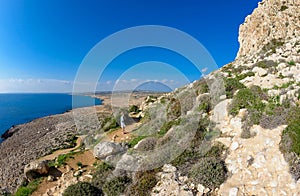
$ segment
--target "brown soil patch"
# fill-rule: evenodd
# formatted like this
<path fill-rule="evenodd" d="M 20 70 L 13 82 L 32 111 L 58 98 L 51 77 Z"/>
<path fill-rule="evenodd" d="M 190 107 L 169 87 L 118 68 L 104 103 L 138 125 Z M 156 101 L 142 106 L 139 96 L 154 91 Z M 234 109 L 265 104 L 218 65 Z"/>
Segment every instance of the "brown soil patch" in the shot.
<path fill-rule="evenodd" d="M 133 137 L 132 132 L 138 127 L 139 123 L 134 123 L 132 124 L 125 127 L 127 128 L 124 130 L 128 133 L 124 134 L 121 128 L 118 129 L 114 131 L 106 133 L 106 139 L 105 137 L 104 141 L 108 141 L 121 142 L 127 142 Z"/>

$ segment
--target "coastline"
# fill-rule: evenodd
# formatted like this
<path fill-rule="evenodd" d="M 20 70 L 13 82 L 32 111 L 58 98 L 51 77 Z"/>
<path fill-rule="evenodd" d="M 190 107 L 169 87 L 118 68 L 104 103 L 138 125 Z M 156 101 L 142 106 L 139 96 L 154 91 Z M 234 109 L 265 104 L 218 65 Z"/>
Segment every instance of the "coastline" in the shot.
<path fill-rule="evenodd" d="M 44 116 L 40 116 L 32 119 L 23 123 L 19 124 L 14 124 L 3 132 L 0 136 L 0 143 L 4 142 L 6 139 L 10 137 L 18 131 L 18 129 L 17 127 L 21 126 L 36 120 L 42 118 L 46 117 L 60 114 L 64 114 L 68 112 L 70 112 L 75 109 L 81 108 L 85 108 L 99 106 L 103 104 L 103 100 L 101 98 L 88 95 L 76 95 L 79 96 L 86 96 L 90 97 L 94 99 L 98 99 L 100 102 L 100 104 L 91 106 L 87 106 L 83 107 L 73 108 L 73 107 L 64 111 L 56 112 L 52 114 Z M 49 93 L 52 94 L 66 94 L 66 93 Z M 68 92 L 67 95 L 73 96 L 73 94 L 69 93 Z M 34 94 L 33 92 L 32 94 Z"/>
<path fill-rule="evenodd" d="M 103 103 L 100 105 L 74 109 L 61 114 L 57 114 L 35 119 L 27 123 L 19 125 L 13 127 L 11 131 L 15 131 L 15 133 L 0 143 L 0 190 L 0 196 L 2 192 L 8 192 L 13 193 L 24 181 L 24 177 L 23 170 L 25 165 L 39 158 L 49 154 L 59 149 L 65 148 L 69 147 L 67 142 L 73 135 L 78 135 L 77 126 L 74 120 L 74 110 L 82 120 L 88 122 L 93 117 L 95 110 L 99 119 L 104 119 L 107 115 L 111 115 L 112 111 L 109 101 L 111 98 L 111 94 L 95 94 L 96 98 L 101 99 Z M 129 101 L 128 105 L 140 103 L 149 95 L 154 95 L 150 93 L 134 93 Z M 88 123 L 78 129 L 91 130 L 99 129 L 100 127 L 92 126 Z"/>

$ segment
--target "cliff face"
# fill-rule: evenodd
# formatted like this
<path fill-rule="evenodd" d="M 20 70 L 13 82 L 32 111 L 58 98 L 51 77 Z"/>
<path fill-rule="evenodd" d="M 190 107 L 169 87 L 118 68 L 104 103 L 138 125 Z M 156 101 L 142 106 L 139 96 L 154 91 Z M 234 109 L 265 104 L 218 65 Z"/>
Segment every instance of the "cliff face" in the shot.
<path fill-rule="evenodd" d="M 240 26 L 238 39 L 240 44 L 240 48 L 237 55 L 237 58 L 249 55 L 253 55 L 263 48 L 267 44 L 268 44 L 273 40 L 281 40 L 286 41 L 295 37 L 300 37 L 300 0 L 263 0 L 253 12 L 251 15 L 247 16 L 244 23 Z"/>

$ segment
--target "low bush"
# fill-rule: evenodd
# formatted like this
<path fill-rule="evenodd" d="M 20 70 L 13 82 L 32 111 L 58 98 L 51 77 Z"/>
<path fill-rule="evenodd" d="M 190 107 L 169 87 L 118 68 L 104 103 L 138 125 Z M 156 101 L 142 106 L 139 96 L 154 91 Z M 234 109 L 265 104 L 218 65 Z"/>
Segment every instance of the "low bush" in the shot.
<path fill-rule="evenodd" d="M 291 141 L 291 144 L 288 149 L 285 149 L 289 152 L 293 152 L 300 156 L 300 108 L 298 107 L 294 107 L 292 108 L 291 108 L 287 117 L 288 126 L 287 126 L 282 135 L 285 135 L 289 137 Z"/>
<path fill-rule="evenodd" d="M 37 178 L 39 179 L 36 179 L 32 181 L 27 184 L 24 185 L 19 188 L 18 189 L 14 195 L 17 196 L 28 196 L 32 194 L 36 189 L 37 191 L 37 189 L 39 185 L 42 181 L 42 178 Z"/>
<path fill-rule="evenodd" d="M 136 137 L 135 137 L 128 142 L 128 147 L 131 148 L 135 146 L 138 142 L 147 137 L 148 136 L 138 136 Z"/>
<path fill-rule="evenodd" d="M 103 190 L 107 196 L 117 196 L 123 193 L 128 185 L 131 183 L 131 179 L 129 177 L 125 176 L 120 176 L 122 177 L 116 177 L 106 182 L 103 186 Z"/>
<path fill-rule="evenodd" d="M 131 105 L 128 110 L 128 112 L 132 112 L 136 113 L 139 112 L 139 107 L 135 105 Z"/>
<path fill-rule="evenodd" d="M 71 185 L 64 191 L 63 196 L 100 196 L 104 195 L 101 189 L 99 189 L 96 187 L 87 182 L 78 182 L 78 183 Z"/>
<path fill-rule="evenodd" d="M 71 152 L 73 151 L 70 152 L 66 154 L 61 154 L 57 157 L 55 161 L 50 162 L 49 165 L 50 167 L 53 166 L 59 167 L 66 164 L 66 162 L 70 159 L 75 157 L 73 156 L 77 153 L 80 153 L 78 152 Z"/>
<path fill-rule="evenodd" d="M 174 98 L 171 98 L 171 99 L 167 107 L 167 115 L 168 119 L 173 120 L 174 120 L 180 117 L 181 115 L 181 104 L 179 100 Z"/>
<path fill-rule="evenodd" d="M 224 80 L 226 95 L 227 98 L 232 98 L 234 93 L 236 92 L 234 91 L 238 91 L 237 90 L 246 88 L 242 83 L 241 84 L 237 78 L 225 78 Z"/>
<path fill-rule="evenodd" d="M 164 123 L 160 129 L 160 131 L 158 133 L 159 136 L 161 136 L 165 135 L 172 126 L 174 126 L 179 125 L 181 121 L 179 120 L 181 119 L 179 119 L 170 121 Z"/>
<path fill-rule="evenodd" d="M 197 96 L 201 94 L 208 93 L 209 91 L 209 87 L 205 79 L 201 79 L 201 80 L 196 81 L 193 86 L 193 88 L 195 91 Z"/>
<path fill-rule="evenodd" d="M 291 108 L 287 117 L 287 121 L 288 125 L 284 130 L 281 137 L 280 148 L 281 152 L 283 152 L 284 156 L 290 167 L 290 171 L 296 180 L 300 179 L 300 148 L 300 108 L 298 107 L 295 107 Z"/>
<path fill-rule="evenodd" d="M 245 88 L 246 89 L 241 89 L 234 97 L 232 102 L 229 106 L 229 113 L 234 116 L 237 115 L 240 109 L 245 108 L 250 112 L 252 113 L 251 116 L 253 122 L 254 120 L 254 124 L 258 124 L 259 122 L 259 120 L 265 107 L 265 104 L 264 104 L 259 96 L 251 91 L 251 89 Z"/>
<path fill-rule="evenodd" d="M 118 125 L 116 118 L 113 116 L 109 116 L 105 118 L 102 123 L 102 130 L 105 132 L 110 131 L 108 130 L 114 129 L 119 127 L 119 123 Z"/>
<path fill-rule="evenodd" d="M 198 102 L 199 100 L 199 105 L 198 107 L 199 111 L 202 111 L 206 113 L 210 112 L 212 109 L 212 105 L 211 100 L 209 95 L 202 95 L 201 97 L 200 95 Z"/>
<path fill-rule="evenodd" d="M 236 80 L 242 80 L 247 77 L 251 77 L 255 75 L 254 72 L 250 71 L 249 72 L 242 74 L 237 74 L 236 78 L 238 79 Z"/>
<path fill-rule="evenodd" d="M 192 167 L 189 173 L 189 177 L 197 184 L 201 184 L 212 189 L 219 187 L 227 178 L 227 169 L 224 161 L 217 158 L 209 157 L 204 157 L 196 164 Z"/>
<path fill-rule="evenodd" d="M 93 176 L 91 184 L 96 187 L 100 189 L 102 189 L 103 186 L 106 182 L 106 180 L 108 177 L 112 172 L 114 168 L 110 165 L 105 162 L 101 162 L 100 164 L 96 166 L 96 170 L 95 171 L 92 175 Z"/>
<path fill-rule="evenodd" d="M 262 54 L 265 54 L 267 56 L 272 55 L 270 54 L 276 53 L 276 48 L 280 47 L 284 45 L 284 41 L 281 39 L 272 39 L 269 43 L 263 46 L 262 51 L 261 49 Z M 266 53 L 267 52 L 269 53 Z"/>
<path fill-rule="evenodd" d="M 135 177 L 133 182 L 128 188 L 125 195 L 140 196 L 149 196 L 152 189 L 157 184 L 156 173 L 159 171 L 157 170 L 148 170 L 146 171 L 140 171 L 135 173 Z"/>
<path fill-rule="evenodd" d="M 284 11 L 285 10 L 289 8 L 285 5 L 282 5 L 280 9 L 280 11 Z"/>
<path fill-rule="evenodd" d="M 289 60 L 288 65 L 292 66 L 296 64 L 295 63 L 294 61 L 290 61 Z"/>

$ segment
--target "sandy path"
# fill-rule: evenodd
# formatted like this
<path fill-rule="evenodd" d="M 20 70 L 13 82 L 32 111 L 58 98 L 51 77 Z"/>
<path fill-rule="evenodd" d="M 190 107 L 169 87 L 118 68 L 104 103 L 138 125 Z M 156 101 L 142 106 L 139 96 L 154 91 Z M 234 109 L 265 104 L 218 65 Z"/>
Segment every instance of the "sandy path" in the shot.
<path fill-rule="evenodd" d="M 106 141 L 123 142 L 123 141 L 127 142 L 131 139 L 133 135 L 132 132 L 137 129 L 140 124 L 138 123 L 133 123 L 133 124 L 126 126 L 126 130 L 127 134 L 123 134 L 123 132 L 121 128 L 118 129 L 114 131 L 110 132 L 109 131 L 106 135 L 106 138 L 102 141 Z"/>

